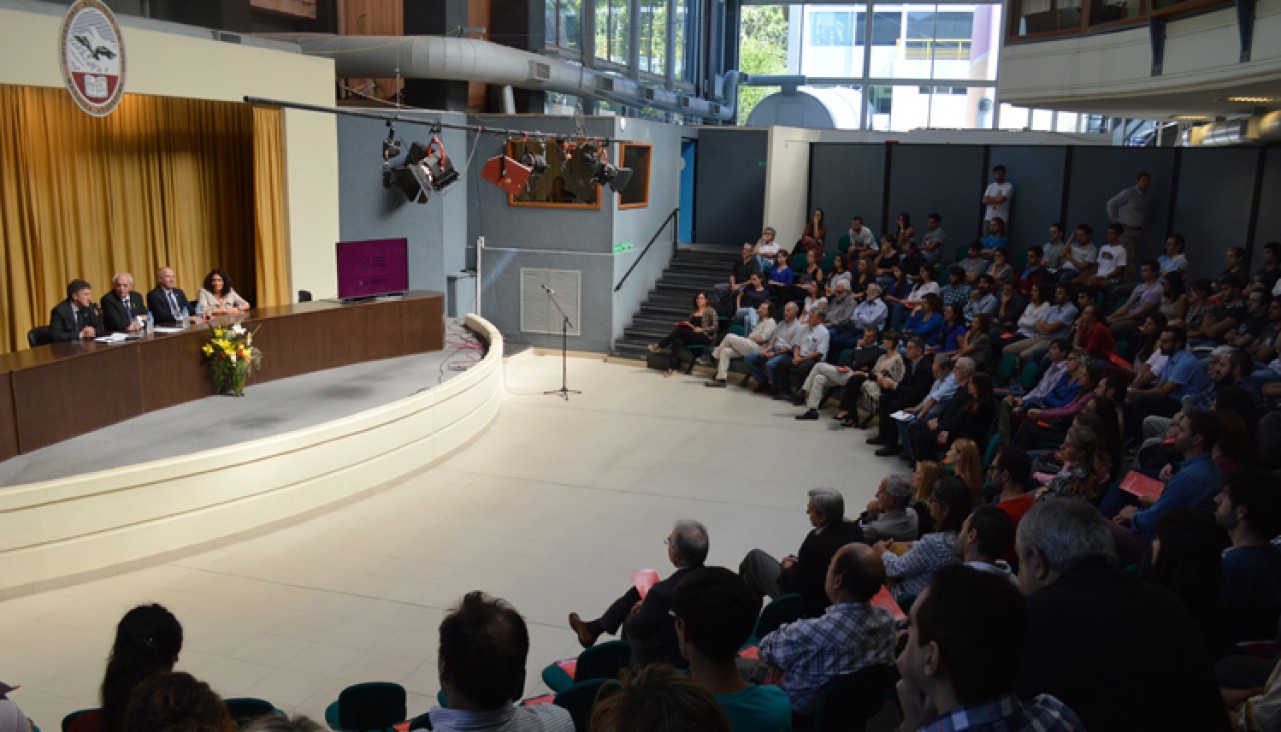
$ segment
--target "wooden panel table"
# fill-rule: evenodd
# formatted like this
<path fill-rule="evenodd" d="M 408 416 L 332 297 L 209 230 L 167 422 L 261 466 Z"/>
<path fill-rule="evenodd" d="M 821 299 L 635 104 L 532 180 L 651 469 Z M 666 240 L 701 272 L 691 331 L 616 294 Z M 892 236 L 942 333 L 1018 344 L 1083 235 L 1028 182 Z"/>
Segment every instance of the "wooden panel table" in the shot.
<path fill-rule="evenodd" d="M 0 461 L 152 411 L 210 396 L 213 384 L 200 350 L 208 337 L 207 327 L 194 327 L 181 333 L 153 335 L 116 345 L 85 341 L 54 344 L 0 356 Z M 368 361 L 440 350 L 444 347 L 444 297 L 438 292 L 412 292 L 401 298 L 352 303 L 322 301 L 256 309 L 246 317 L 218 319 L 223 325 L 239 321 L 255 333 L 255 344 L 265 352 L 262 366 L 253 374 L 252 382 L 263 382 Z"/>

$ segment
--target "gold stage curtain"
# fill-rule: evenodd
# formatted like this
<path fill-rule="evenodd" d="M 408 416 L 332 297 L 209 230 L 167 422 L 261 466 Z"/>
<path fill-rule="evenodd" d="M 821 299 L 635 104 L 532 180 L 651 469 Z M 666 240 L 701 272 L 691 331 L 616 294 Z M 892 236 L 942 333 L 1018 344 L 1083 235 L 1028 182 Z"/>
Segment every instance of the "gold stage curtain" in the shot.
<path fill-rule="evenodd" d="M 289 301 L 281 204 L 283 193 L 279 111 L 273 125 L 269 109 L 260 118 L 247 104 L 126 94 L 116 112 L 102 119 L 81 113 L 63 89 L 0 85 L 0 301 L 0 353 L 26 347 L 27 330 L 48 323 L 50 309 L 65 297 L 66 283 L 79 276 L 93 284 L 95 299 L 109 291 L 112 274 L 127 270 L 135 276 L 135 289 L 143 293 L 154 287 L 154 271 L 165 264 L 176 269 L 179 285 L 194 299 L 208 270 L 218 266 L 228 271 L 238 291 L 255 305 Z M 259 282 L 270 283 L 265 301 L 259 301 Z M 257 222 L 255 211 L 266 212 Z"/>

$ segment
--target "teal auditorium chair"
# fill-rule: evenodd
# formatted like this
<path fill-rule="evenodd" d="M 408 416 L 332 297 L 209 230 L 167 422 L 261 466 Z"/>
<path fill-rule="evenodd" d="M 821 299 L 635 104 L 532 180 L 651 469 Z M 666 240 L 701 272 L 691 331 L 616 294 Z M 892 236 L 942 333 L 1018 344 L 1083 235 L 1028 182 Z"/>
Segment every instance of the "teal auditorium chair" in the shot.
<path fill-rule="evenodd" d="M 799 273 L 806 269 L 808 266 L 808 253 L 803 250 L 798 249 L 792 253 L 792 258 L 789 265 L 791 269 Z"/>
<path fill-rule="evenodd" d="M 398 684 L 387 682 L 367 682 L 346 687 L 340 694 L 338 700 L 329 705 L 325 712 L 325 719 L 330 728 L 338 732 L 394 732 L 393 726 L 407 719 L 406 690 Z"/>
<path fill-rule="evenodd" d="M 843 254 L 848 252 L 851 246 L 851 238 L 847 235 L 845 236 L 841 236 L 838 241 L 838 252 Z"/>
<path fill-rule="evenodd" d="M 758 645 L 761 639 L 785 623 L 793 622 L 799 619 L 803 610 L 803 602 L 801 596 L 795 593 L 789 593 L 780 596 L 765 606 L 757 620 L 751 635 L 742 647 L 746 648 Z"/>
<path fill-rule="evenodd" d="M 798 725 L 794 723 L 795 729 L 808 729 L 817 732 L 863 732 L 869 720 L 879 712 L 884 705 L 895 700 L 895 688 L 899 675 L 895 667 L 887 664 L 867 667 L 829 682 L 820 689 L 817 699 L 816 713 L 808 726 L 803 722 Z"/>
<path fill-rule="evenodd" d="M 287 716 L 283 711 L 277 708 L 271 703 L 262 699 L 244 697 L 227 699 L 223 700 L 238 727 L 245 727 L 250 721 L 266 716 L 277 715 L 283 717 Z"/>
<path fill-rule="evenodd" d="M 1030 390 L 1035 387 L 1039 376 L 1040 364 L 1030 361 L 1022 369 L 1019 376 L 1019 381 L 1025 391 Z"/>
<path fill-rule="evenodd" d="M 600 700 L 607 697 L 619 688 L 618 682 L 608 679 L 593 679 L 576 683 L 556 694 L 553 703 L 570 712 L 576 732 L 586 732 L 593 707 Z"/>
<path fill-rule="evenodd" d="M 98 707 L 74 711 L 65 716 L 61 723 L 62 732 L 74 732 L 77 728 L 83 730 L 97 730 L 101 723 L 101 711 Z"/>
<path fill-rule="evenodd" d="M 542 678 L 549 688 L 556 692 L 563 692 L 576 683 L 597 679 L 612 679 L 617 677 L 620 670 L 631 664 L 631 645 L 624 641 L 612 641 L 596 645 L 585 650 L 578 656 L 573 678 L 557 663 L 550 664 L 542 671 Z"/>

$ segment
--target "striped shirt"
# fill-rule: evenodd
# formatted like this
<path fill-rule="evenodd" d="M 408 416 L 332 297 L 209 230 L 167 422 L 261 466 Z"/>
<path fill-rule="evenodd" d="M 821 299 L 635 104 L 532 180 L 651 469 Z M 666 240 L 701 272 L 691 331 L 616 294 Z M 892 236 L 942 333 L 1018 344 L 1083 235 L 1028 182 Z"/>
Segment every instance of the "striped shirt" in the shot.
<path fill-rule="evenodd" d="M 1053 696 L 1041 694 L 1030 703 L 1022 703 L 1013 695 L 1003 696 L 991 702 L 957 709 L 919 727 L 917 732 L 960 732 L 964 730 L 990 732 L 1083 732 L 1084 726 L 1074 712 Z"/>

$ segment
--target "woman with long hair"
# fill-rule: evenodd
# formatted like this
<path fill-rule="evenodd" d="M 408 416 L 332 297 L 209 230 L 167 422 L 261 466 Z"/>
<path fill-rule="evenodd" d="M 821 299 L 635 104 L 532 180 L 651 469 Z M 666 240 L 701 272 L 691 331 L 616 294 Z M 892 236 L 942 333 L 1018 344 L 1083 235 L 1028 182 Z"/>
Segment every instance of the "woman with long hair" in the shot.
<path fill-rule="evenodd" d="M 126 613 L 119 623 L 101 687 L 101 719 L 100 732 L 126 732 L 124 721 L 131 693 L 140 682 L 155 673 L 171 671 L 178 658 L 183 642 L 183 628 L 174 615 L 158 603 L 136 607 Z"/>
<path fill-rule="evenodd" d="M 939 342 L 934 356 L 957 356 L 962 347 L 962 342 L 966 334 L 966 328 L 961 305 L 950 304 L 943 307 L 943 323 L 939 337 Z"/>
<path fill-rule="evenodd" d="M 896 244 L 900 250 L 904 249 L 909 240 L 914 240 L 915 236 L 914 226 L 912 226 L 910 213 L 906 212 L 899 213 L 896 223 L 896 228 L 894 234 Z"/>
<path fill-rule="evenodd" d="M 853 292 L 853 284 L 852 275 L 847 265 L 847 259 L 845 254 L 838 253 L 834 256 L 831 273 L 826 277 L 826 288 L 830 297 L 833 293 L 838 282 L 844 281 L 850 288 Z"/>
<path fill-rule="evenodd" d="M 933 520 L 933 531 L 924 534 L 900 555 L 893 541 L 881 541 L 874 545 L 884 564 L 887 581 L 894 595 L 910 594 L 918 595 L 926 588 L 933 573 L 940 568 L 959 561 L 955 552 L 956 538 L 974 505 L 970 489 L 957 478 L 946 477 L 937 481 L 927 503 L 929 514 Z"/>
<path fill-rule="evenodd" d="M 796 244 L 796 248 L 804 250 L 812 255 L 816 254 L 821 256 L 825 248 L 825 242 L 827 231 L 825 224 L 825 216 L 822 209 L 816 208 L 812 213 L 800 239 Z"/>
<path fill-rule="evenodd" d="M 1097 459 L 1100 448 L 1099 436 L 1091 430 L 1078 426 L 1069 429 L 1062 445 L 1055 457 L 1063 466 L 1037 494 L 1037 501 L 1052 497 L 1073 497 L 1093 502 L 1097 501 L 1100 490 Z"/>
<path fill-rule="evenodd" d="M 864 299 L 866 291 L 868 285 L 876 282 L 875 272 L 872 267 L 872 261 L 870 257 L 859 257 L 856 261 L 851 279 L 851 291 L 857 299 Z"/>
<path fill-rule="evenodd" d="M 230 277 L 223 269 L 215 268 L 207 274 L 197 298 L 197 303 L 206 315 L 235 314 L 246 312 L 250 309 L 250 303 L 236 293 Z"/>
<path fill-rule="evenodd" d="M 968 330 L 960 339 L 960 347 L 957 353 L 958 357 L 964 356 L 972 358 L 981 370 L 990 360 L 991 354 L 990 315 L 980 312 L 973 317 Z"/>
<path fill-rule="evenodd" d="M 1148 316 L 1143 325 L 1131 338 L 1130 354 L 1134 354 L 1133 361 L 1133 384 L 1141 387 L 1155 382 L 1160 377 L 1169 358 L 1162 352 L 1158 345 L 1161 334 L 1167 326 L 1166 316 L 1159 312 L 1153 312 Z"/>
<path fill-rule="evenodd" d="M 877 411 L 881 391 L 879 384 L 874 376 L 884 375 L 896 382 L 901 379 L 906 370 L 906 363 L 897 349 L 899 340 L 896 332 L 888 330 L 881 334 L 882 353 L 870 369 L 856 369 L 846 385 L 835 419 L 842 420 L 842 427 L 865 427 Z M 868 416 L 863 424 L 859 426 L 857 410 L 861 405 Z"/>
<path fill-rule="evenodd" d="M 718 325 L 718 315 L 705 292 L 699 291 L 694 298 L 693 309 L 688 321 L 677 323 L 669 335 L 657 343 L 649 345 L 649 351 L 656 353 L 669 348 L 669 366 L 665 373 L 665 377 L 672 377 L 682 366 L 681 352 L 685 346 L 701 346 L 705 349 L 715 341 Z M 689 366 L 683 371 L 687 374 L 691 373 L 696 359 L 691 359 Z"/>
<path fill-rule="evenodd" d="M 913 474 L 914 493 L 910 504 L 915 510 L 919 519 L 918 527 L 921 536 L 933 530 L 934 521 L 928 507 L 928 502 L 938 481 L 947 475 L 942 463 L 932 460 L 917 461 Z"/>
<path fill-rule="evenodd" d="M 1190 507 L 1176 507 L 1161 516 L 1155 528 L 1156 537 L 1151 546 L 1152 562 L 1143 571 L 1144 578 L 1166 589 L 1179 598 L 1192 616 L 1201 632 L 1203 646 L 1213 659 L 1221 655 L 1220 600 L 1222 581 L 1222 553 L 1228 546 L 1226 533 L 1217 526 L 1213 513 Z"/>
<path fill-rule="evenodd" d="M 970 492 L 971 498 L 976 505 L 982 501 L 983 479 L 981 464 L 981 454 L 975 441 L 969 438 L 961 438 L 953 441 L 943 461 L 944 465 L 952 470 L 953 474 L 964 483 Z"/>
<path fill-rule="evenodd" d="M 939 343 L 940 336 L 943 328 L 942 301 L 941 297 L 935 293 L 929 293 L 924 296 L 919 307 L 912 314 L 908 319 L 902 330 L 905 337 L 916 336 L 921 337 L 927 347 L 936 347 Z"/>
<path fill-rule="evenodd" d="M 1178 325 L 1182 323 L 1188 309 L 1189 300 L 1186 289 L 1185 281 L 1182 273 L 1178 271 L 1172 271 L 1165 275 L 1162 287 L 1162 296 L 1157 311 L 1166 316 L 1168 323 Z"/>

